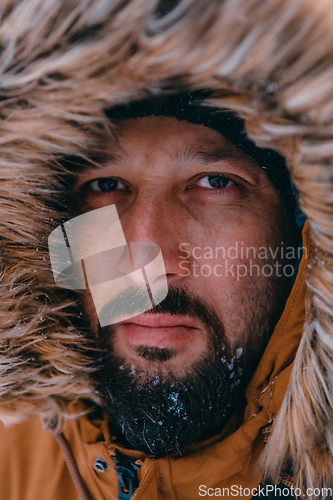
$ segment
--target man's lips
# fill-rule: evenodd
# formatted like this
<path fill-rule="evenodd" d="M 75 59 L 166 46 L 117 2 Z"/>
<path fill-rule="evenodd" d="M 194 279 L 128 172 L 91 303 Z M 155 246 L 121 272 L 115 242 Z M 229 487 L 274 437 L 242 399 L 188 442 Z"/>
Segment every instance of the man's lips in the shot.
<path fill-rule="evenodd" d="M 200 329 L 199 323 L 193 319 L 187 316 L 176 316 L 168 314 L 143 314 L 119 323 L 117 329 L 120 335 L 124 335 L 129 342 L 134 345 L 141 345 L 164 348 L 167 347 L 173 348 L 178 347 L 192 340 L 194 336 Z"/>
<path fill-rule="evenodd" d="M 123 321 L 118 324 L 134 324 L 145 327 L 155 328 L 176 327 L 181 326 L 185 326 L 191 328 L 199 328 L 198 322 L 188 316 L 183 316 L 173 315 L 165 313 L 161 314 L 162 313 L 156 314 L 147 313 L 145 314 L 141 314 L 132 318 Z"/>

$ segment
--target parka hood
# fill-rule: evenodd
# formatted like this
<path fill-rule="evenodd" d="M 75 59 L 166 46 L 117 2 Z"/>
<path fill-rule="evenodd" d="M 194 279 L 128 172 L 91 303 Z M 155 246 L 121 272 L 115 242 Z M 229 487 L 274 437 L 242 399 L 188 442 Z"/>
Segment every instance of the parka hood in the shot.
<path fill-rule="evenodd" d="M 329 0 L 229 0 L 162 2 L 151 0 L 108 1 L 104 0 L 6 0 L 1 5 L 0 104 L 1 169 L 0 174 L 0 316 L 1 320 L 0 351 L 0 415 L 5 422 L 14 423 L 38 412 L 46 425 L 60 431 L 65 419 L 83 413 L 82 400 L 99 405 L 100 401 L 90 375 L 95 368 L 90 356 L 89 329 L 80 313 L 77 293 L 58 289 L 54 282 L 48 252 L 47 239 L 52 230 L 73 216 L 70 194 L 72 164 L 79 158 L 85 160 L 100 138 L 112 136 L 112 124 L 105 114 L 106 109 L 153 94 L 210 89 L 212 94 L 203 104 L 236 112 L 244 120 L 247 134 L 257 145 L 275 149 L 284 155 L 299 196 L 301 209 L 308 216 L 312 240 L 316 248 L 316 258 L 308 270 L 307 316 L 287 391 L 266 451 L 266 467 L 273 475 L 286 459 L 292 461 L 297 481 L 312 486 L 332 486 L 333 398 L 333 329 L 332 246 L 333 230 L 332 203 L 333 65 L 333 11 Z"/>

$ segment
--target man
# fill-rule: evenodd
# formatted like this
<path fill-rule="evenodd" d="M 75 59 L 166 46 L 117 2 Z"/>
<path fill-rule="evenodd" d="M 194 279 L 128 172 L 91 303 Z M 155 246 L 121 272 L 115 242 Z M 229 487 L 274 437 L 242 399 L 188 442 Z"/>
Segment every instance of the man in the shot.
<path fill-rule="evenodd" d="M 1 428 L 0 499 L 79 498 L 166 498 L 189 499 L 205 496 L 311 496 L 318 487 L 327 484 L 324 464 L 304 476 L 304 465 L 311 457 L 294 453 L 304 436 L 293 442 L 294 422 L 277 435 L 294 402 L 293 386 L 287 395 L 271 438 L 272 426 L 286 393 L 305 318 L 306 268 L 313 258 L 307 224 L 303 231 L 303 251 L 299 251 L 301 225 L 283 157 L 272 149 L 257 147 L 246 135 L 244 123 L 232 109 L 244 116 L 245 105 L 221 85 L 218 92 L 178 92 L 179 85 L 163 66 L 159 93 L 151 79 L 142 99 L 129 89 L 121 96 L 125 105 L 115 106 L 121 83 L 128 84 L 129 74 L 152 79 L 147 56 L 147 68 L 133 69 L 137 56 L 134 45 L 122 54 L 116 39 L 128 40 L 131 14 L 138 13 L 136 2 L 118 7 L 92 1 L 87 12 L 81 5 L 71 6 L 75 28 L 64 28 L 71 15 L 48 4 L 43 11 L 24 3 L 3 14 L 7 33 L 15 34 L 16 19 L 28 12 L 45 36 L 41 51 L 27 35 L 33 55 L 16 50 L 15 83 L 11 83 L 9 68 L 3 84 L 7 92 L 3 182 L 10 187 L 3 190 L 4 225 L 2 305 L 3 351 L 2 420 L 11 427 Z M 92 286 L 89 265 L 104 262 L 100 253 L 82 259 L 83 292 L 64 291 L 53 279 L 46 244 L 57 229 L 74 256 L 68 229 L 76 217 L 102 213 L 102 208 L 117 214 L 125 240 L 125 247 L 141 243 L 158 246 L 163 257 L 163 271 L 150 287 L 136 280 L 117 296 L 106 265 Z M 181 7 L 162 4 L 154 15 L 155 21 L 177 14 L 182 20 Z M 168 295 L 161 301 L 154 294 L 154 285 L 166 277 Z M 95 291 L 109 279 L 111 295 L 100 293 L 97 306 Z M 103 314 L 112 310 L 121 316 L 116 322 L 103 323 Z M 117 268 L 123 278 L 136 268 L 132 252 L 129 269 Z M 297 381 L 314 369 L 310 363 L 293 376 Z M 185 18 L 200 20 L 194 4 Z M 312 365 L 316 366 L 325 360 L 324 378 L 330 366 L 324 355 Z M 151 304 L 142 308 L 142 295 L 148 291 Z M 32 80 L 23 100 L 21 86 Z M 61 48 L 56 41 L 61 32 L 66 41 Z M 265 455 L 268 477 L 261 457 L 268 439 Z M 87 248 L 86 234 L 80 234 L 83 249 Z M 306 390 L 304 401 L 312 397 L 308 384 Z M 51 18 L 47 34 L 41 27 Z M 212 82 L 207 78 L 201 86 L 208 88 Z M 102 221 L 96 216 L 96 234 Z M 167 23 L 163 28 L 173 42 Z M 320 484 L 312 481 L 321 475 L 324 479 Z M 263 102 L 272 103 L 269 91 Z M 312 395 L 318 390 L 312 378 Z M 311 350 L 322 346 L 313 342 Z M 11 163 L 17 171 L 13 178 Z"/>

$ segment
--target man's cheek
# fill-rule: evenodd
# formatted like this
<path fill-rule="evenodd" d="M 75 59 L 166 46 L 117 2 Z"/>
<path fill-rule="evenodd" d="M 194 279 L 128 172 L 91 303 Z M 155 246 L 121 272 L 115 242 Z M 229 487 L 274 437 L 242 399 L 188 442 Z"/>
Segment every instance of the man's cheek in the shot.
<path fill-rule="evenodd" d="M 203 285 L 206 289 L 207 283 L 210 291 L 219 289 L 222 286 L 227 289 L 232 289 L 238 282 L 242 283 L 249 275 L 256 277 L 260 274 L 260 266 L 255 264 L 252 259 L 238 259 L 238 247 L 229 247 L 228 252 L 223 252 L 224 258 L 219 258 L 219 251 L 221 247 L 217 247 L 212 254 L 211 258 L 206 258 L 202 255 L 196 246 L 194 252 L 196 258 L 180 259 L 179 264 L 180 273 L 183 277 L 190 278 L 197 290 Z M 205 254 L 209 256 L 209 251 L 206 250 Z"/>

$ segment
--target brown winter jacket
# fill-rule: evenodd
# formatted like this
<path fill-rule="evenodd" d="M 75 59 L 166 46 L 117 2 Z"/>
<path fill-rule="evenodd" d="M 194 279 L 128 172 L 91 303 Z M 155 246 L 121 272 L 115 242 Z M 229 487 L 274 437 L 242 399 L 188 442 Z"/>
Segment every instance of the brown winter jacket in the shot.
<path fill-rule="evenodd" d="M 292 364 L 300 340 L 305 316 L 305 276 L 309 262 L 313 260 L 313 247 L 310 245 L 308 223 L 303 231 L 303 245 L 305 248 L 298 275 L 280 320 L 276 327 L 252 380 L 246 392 L 247 404 L 244 414 L 234 415 L 226 429 L 219 435 L 203 443 L 190 446 L 182 451 L 182 456 L 174 455 L 157 460 L 142 453 L 123 448 L 114 437 L 111 437 L 102 418 L 84 416 L 76 420 L 69 420 L 63 434 L 70 445 L 79 473 L 92 500 L 118 500 L 118 482 L 111 455 L 114 455 L 116 449 L 141 466 L 138 470 L 139 487 L 132 498 L 145 500 L 192 500 L 206 493 L 219 495 L 223 488 L 229 488 L 230 496 L 237 491 L 239 497 L 250 498 L 262 480 L 263 471 L 258 462 L 264 447 L 265 429 L 271 423 L 279 409 L 289 381 Z M 0 454 L 0 500 L 75 500 L 79 498 L 57 442 L 52 434 L 42 429 L 39 419 L 35 417 L 27 422 L 0 431 L 1 454 Z M 108 464 L 109 469 L 99 473 L 94 469 L 95 461 L 100 458 Z M 228 489 L 224 490 L 224 496 L 228 496 Z"/>

